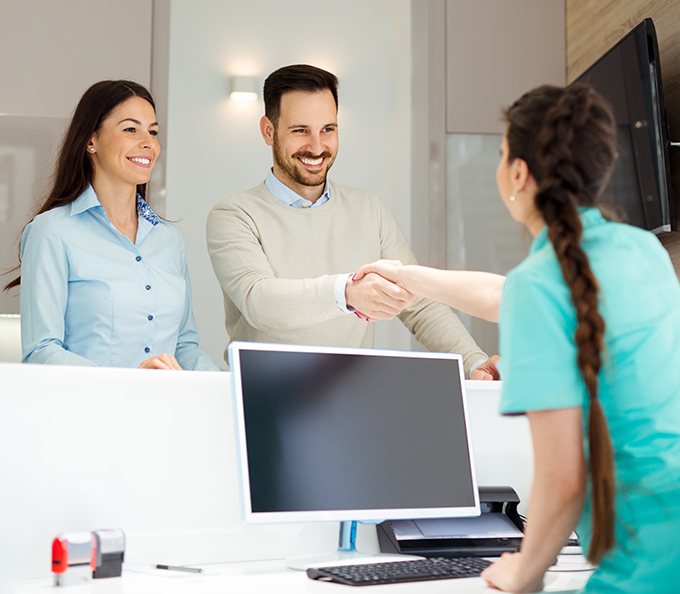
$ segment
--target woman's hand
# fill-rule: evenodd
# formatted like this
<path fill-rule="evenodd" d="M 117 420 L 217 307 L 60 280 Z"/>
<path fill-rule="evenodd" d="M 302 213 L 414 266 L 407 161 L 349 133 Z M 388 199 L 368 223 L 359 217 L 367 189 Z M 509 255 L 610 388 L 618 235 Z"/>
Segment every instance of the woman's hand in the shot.
<path fill-rule="evenodd" d="M 354 280 L 359 280 L 370 273 L 375 273 L 392 282 L 404 288 L 401 272 L 403 265 L 399 260 L 389 260 L 383 259 L 361 266 L 354 276 Z"/>
<path fill-rule="evenodd" d="M 522 553 L 504 553 L 499 560 L 487 568 L 482 572 L 481 577 L 486 581 L 489 586 L 499 590 L 519 593 L 540 592 L 543 588 L 543 575 L 533 578 L 526 573 L 526 568 L 522 567 Z"/>
<path fill-rule="evenodd" d="M 182 368 L 179 364 L 174 356 L 166 353 L 147 358 L 139 364 L 139 369 L 152 369 L 175 370 L 182 370 Z"/>
<path fill-rule="evenodd" d="M 488 321 L 498 322 L 500 300 L 505 277 L 498 274 L 474 271 L 443 270 L 416 265 L 402 265 L 398 260 L 379 260 L 360 267 L 354 278 L 358 280 L 370 273 L 377 274 L 417 297 L 423 297 L 448 305 L 457 310 Z"/>

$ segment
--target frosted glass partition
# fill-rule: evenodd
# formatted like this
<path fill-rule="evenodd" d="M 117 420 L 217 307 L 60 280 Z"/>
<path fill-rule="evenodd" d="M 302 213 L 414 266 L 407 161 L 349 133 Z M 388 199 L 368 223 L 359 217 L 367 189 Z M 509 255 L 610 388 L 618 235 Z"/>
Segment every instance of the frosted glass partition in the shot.
<path fill-rule="evenodd" d="M 501 201 L 496 185 L 495 174 L 500 156 L 501 134 L 447 134 L 446 208 L 447 226 L 447 267 L 453 269 L 482 270 L 505 274 L 522 260 L 528 252 L 531 241 L 529 233 L 511 218 Z M 466 316 L 460 316 L 479 345 L 489 354 L 498 353 L 498 334 L 496 325 Z"/>
<path fill-rule="evenodd" d="M 18 259 L 18 242 L 22 229 L 35 209 L 36 203 L 44 196 L 52 174 L 59 143 L 65 129 L 67 119 L 58 117 L 31 117 L 0 114 L 0 274 L 16 266 Z M 18 313 L 18 292 L 14 290 L 9 293 L 0 290 L 0 313 Z M 0 276 L 0 287 L 4 286 L 12 277 L 11 273 Z"/>

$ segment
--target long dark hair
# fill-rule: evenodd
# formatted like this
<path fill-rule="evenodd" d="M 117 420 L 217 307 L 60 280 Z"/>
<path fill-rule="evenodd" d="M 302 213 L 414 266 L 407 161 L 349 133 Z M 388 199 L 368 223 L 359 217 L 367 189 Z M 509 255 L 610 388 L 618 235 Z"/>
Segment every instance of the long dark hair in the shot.
<path fill-rule="evenodd" d="M 574 337 L 578 352 L 577 362 L 590 398 L 588 426 L 590 475 L 592 484 L 592 536 L 587 555 L 591 562 L 598 563 L 614 544 L 614 501 L 615 485 L 613 452 L 609 430 L 598 396 L 598 376 L 602 363 L 605 324 L 598 308 L 598 283 L 592 271 L 588 257 L 581 246 L 582 227 L 578 211 L 578 206 L 595 206 L 610 177 L 616 157 L 616 128 L 611 109 L 607 102 L 588 85 L 575 84 L 566 88 L 542 86 L 522 96 L 505 113 L 510 162 L 519 157 L 526 162 L 538 186 L 535 203 L 547 226 L 549 238 L 553 246 L 576 311 L 577 325 Z"/>
<path fill-rule="evenodd" d="M 145 87 L 132 81 L 122 80 L 106 80 L 95 83 L 87 90 L 79 101 L 61 145 L 53 178 L 53 183 L 47 197 L 34 216 L 75 201 L 93 180 L 93 166 L 86 149 L 88 143 L 92 136 L 99 128 L 103 120 L 119 105 L 130 98 L 136 96 L 148 101 L 155 110 L 155 104 L 151 95 Z M 3 288 L 7 290 L 20 285 L 20 274 Z M 144 197 L 146 193 L 146 184 L 137 185 L 137 191 Z"/>

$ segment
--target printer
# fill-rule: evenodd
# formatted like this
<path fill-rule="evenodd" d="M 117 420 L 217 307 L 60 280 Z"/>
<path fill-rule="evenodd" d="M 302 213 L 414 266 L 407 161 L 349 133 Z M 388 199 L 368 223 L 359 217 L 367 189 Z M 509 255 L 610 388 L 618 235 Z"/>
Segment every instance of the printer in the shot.
<path fill-rule="evenodd" d="M 427 557 L 499 556 L 505 552 L 514 552 L 519 550 L 523 534 L 524 526 L 517 509 L 520 500 L 513 488 L 505 486 L 488 486 L 479 488 L 481 515 L 469 518 L 445 518 L 384 521 L 377 526 L 378 541 L 381 552 L 417 555 Z"/>

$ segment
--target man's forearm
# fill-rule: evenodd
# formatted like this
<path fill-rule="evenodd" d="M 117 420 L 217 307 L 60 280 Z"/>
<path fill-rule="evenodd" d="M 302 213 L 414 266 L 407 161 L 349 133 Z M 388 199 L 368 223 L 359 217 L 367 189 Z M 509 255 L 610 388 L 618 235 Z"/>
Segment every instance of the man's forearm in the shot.
<path fill-rule="evenodd" d="M 431 351 L 460 353 L 463 357 L 466 376 L 469 377 L 470 367 L 480 359 L 486 360 L 487 356 L 478 346 L 458 317 L 448 306 L 421 298 L 405 309 L 398 316 L 402 322 L 411 332 L 421 344 Z"/>
<path fill-rule="evenodd" d="M 247 287 L 231 291 L 227 293 L 251 326 L 263 330 L 292 330 L 325 322 L 345 314 L 337 307 L 334 292 L 335 276 L 323 276 L 312 279 L 262 279 Z"/>

